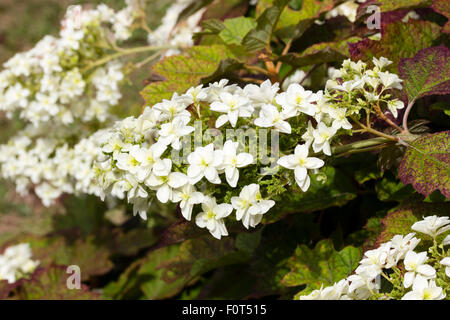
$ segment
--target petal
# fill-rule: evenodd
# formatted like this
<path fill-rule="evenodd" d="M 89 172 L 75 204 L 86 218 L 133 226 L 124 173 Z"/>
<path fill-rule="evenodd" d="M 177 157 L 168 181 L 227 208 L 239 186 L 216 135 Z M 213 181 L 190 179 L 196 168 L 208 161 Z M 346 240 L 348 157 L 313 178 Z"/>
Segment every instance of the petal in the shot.
<path fill-rule="evenodd" d="M 171 187 L 174 188 L 179 188 L 185 185 L 188 181 L 188 179 L 186 175 L 180 172 L 173 172 L 169 175 L 167 184 Z"/>
<path fill-rule="evenodd" d="M 406 274 L 405 272 L 403 284 L 405 288 L 409 288 L 413 283 L 415 277 L 415 273 L 413 272 L 407 272 Z"/>
<path fill-rule="evenodd" d="M 158 200 L 162 203 L 167 203 L 171 195 L 171 191 L 170 187 L 166 184 L 165 184 L 159 188 L 156 195 Z"/>
<path fill-rule="evenodd" d="M 253 157 L 251 154 L 247 153 L 241 153 L 236 156 L 237 161 L 237 167 L 244 167 L 253 163 Z"/>
<path fill-rule="evenodd" d="M 307 169 L 304 167 L 297 166 L 296 168 L 295 166 L 294 172 L 296 181 L 304 181 L 306 179 L 307 175 Z"/>
<path fill-rule="evenodd" d="M 324 161 L 318 158 L 312 157 L 308 158 L 307 157 L 305 167 L 309 169 L 316 169 L 320 168 L 325 164 Z"/>
<path fill-rule="evenodd" d="M 436 270 L 431 266 L 427 264 L 423 265 L 418 266 L 417 271 L 419 273 L 427 277 L 434 277 L 436 274 Z"/>

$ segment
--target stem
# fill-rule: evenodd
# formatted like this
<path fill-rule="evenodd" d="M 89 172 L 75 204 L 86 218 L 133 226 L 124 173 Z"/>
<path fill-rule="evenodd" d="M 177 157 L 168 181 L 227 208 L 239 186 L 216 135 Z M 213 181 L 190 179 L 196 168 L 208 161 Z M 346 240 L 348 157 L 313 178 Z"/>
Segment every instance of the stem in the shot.
<path fill-rule="evenodd" d="M 281 55 L 283 56 L 288 53 L 289 50 L 292 44 L 292 38 L 286 45 Z M 282 64 L 282 63 L 283 62 L 279 61 L 276 66 L 276 70 L 278 74 L 281 68 Z"/>
<path fill-rule="evenodd" d="M 386 144 L 391 143 L 391 141 L 387 139 L 382 137 L 377 137 L 379 138 L 375 138 L 359 141 L 341 146 L 337 146 L 332 148 L 332 154 L 335 155 L 343 155 L 347 154 L 356 153 L 360 151 L 361 150 L 368 151 L 368 149 L 372 149 L 376 147 L 384 146 Z"/>
<path fill-rule="evenodd" d="M 146 64 L 158 58 L 161 54 L 159 51 L 154 54 L 149 56 L 140 62 L 135 65 L 135 69 L 138 69 L 142 67 Z"/>
<path fill-rule="evenodd" d="M 114 60 L 127 55 L 149 51 L 156 51 L 169 48 L 173 48 L 174 46 L 167 45 L 163 46 L 146 46 L 127 49 L 105 57 L 101 59 L 100 59 L 84 68 L 83 71 L 88 71 L 93 68 L 100 66 L 107 63 L 112 60 Z"/>
<path fill-rule="evenodd" d="M 400 133 L 404 131 L 404 130 L 397 125 L 388 118 L 387 117 L 381 110 L 380 106 L 378 101 L 377 104 L 375 106 L 375 110 L 376 110 L 378 115 L 385 121 L 390 125 L 398 130 Z"/>
<path fill-rule="evenodd" d="M 403 117 L 403 123 L 404 133 L 409 134 L 409 129 L 408 131 L 407 123 L 408 117 L 413 105 L 414 105 L 416 99 L 414 97 L 414 99 L 410 101 L 406 109 L 405 113 Z"/>
<path fill-rule="evenodd" d="M 253 71 L 264 74 L 265 75 L 270 75 L 269 71 L 266 70 L 266 69 L 256 66 L 246 65 L 245 68 L 246 69 L 250 71 Z"/>
<path fill-rule="evenodd" d="M 378 136 L 383 137 L 389 140 L 393 141 L 398 142 L 398 138 L 388 135 L 374 129 L 368 127 L 364 125 L 360 122 L 354 118 L 352 118 L 357 124 L 367 132 L 374 134 Z"/>

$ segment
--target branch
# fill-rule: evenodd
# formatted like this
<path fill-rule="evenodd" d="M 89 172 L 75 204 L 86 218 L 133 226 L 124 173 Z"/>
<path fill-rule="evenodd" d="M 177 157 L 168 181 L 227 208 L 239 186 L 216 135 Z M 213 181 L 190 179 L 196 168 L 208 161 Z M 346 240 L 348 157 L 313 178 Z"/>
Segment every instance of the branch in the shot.
<path fill-rule="evenodd" d="M 403 117 L 403 123 L 404 133 L 407 133 L 408 135 L 409 131 L 407 126 L 407 122 L 409 114 L 416 100 L 414 97 L 409 103 L 406 109 L 405 113 Z"/>

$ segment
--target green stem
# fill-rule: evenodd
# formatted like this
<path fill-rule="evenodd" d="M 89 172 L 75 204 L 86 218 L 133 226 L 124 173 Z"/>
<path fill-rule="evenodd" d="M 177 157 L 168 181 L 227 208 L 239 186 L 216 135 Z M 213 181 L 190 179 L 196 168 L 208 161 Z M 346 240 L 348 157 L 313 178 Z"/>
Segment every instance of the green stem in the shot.
<path fill-rule="evenodd" d="M 138 47 L 127 49 L 124 50 L 110 55 L 98 60 L 84 68 L 83 71 L 88 71 L 93 68 L 97 67 L 124 56 L 139 53 L 150 51 L 157 51 L 172 48 L 175 46 L 168 45 L 164 45 L 162 46 L 148 46 Z"/>

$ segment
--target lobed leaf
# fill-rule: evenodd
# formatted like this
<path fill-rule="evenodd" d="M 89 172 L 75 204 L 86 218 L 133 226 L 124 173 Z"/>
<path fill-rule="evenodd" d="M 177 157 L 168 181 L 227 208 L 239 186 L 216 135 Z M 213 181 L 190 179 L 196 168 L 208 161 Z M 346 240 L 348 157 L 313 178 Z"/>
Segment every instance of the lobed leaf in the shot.
<path fill-rule="evenodd" d="M 384 25 L 381 32 L 381 41 L 366 39 L 349 45 L 350 53 L 353 60 L 362 60 L 366 62 L 370 61 L 374 57 L 378 58 L 382 56 L 388 58 L 394 62 L 388 69 L 397 72 L 397 67 L 401 58 L 408 58 L 412 57 L 420 50 L 430 47 L 435 39 L 439 37 L 441 33 L 441 29 L 437 24 L 428 21 L 414 20 L 411 19 L 406 23 L 398 21 Z"/>
<path fill-rule="evenodd" d="M 412 58 L 401 59 L 399 66 L 399 72 L 400 76 L 404 81 L 404 85 L 410 102 L 427 95 L 444 95 L 450 93 L 450 50 L 443 45 L 436 47 L 431 47 L 420 51 Z"/>
<path fill-rule="evenodd" d="M 196 46 L 189 49 L 185 54 L 167 57 L 152 67 L 153 72 L 166 79 L 163 81 L 155 82 L 148 85 L 140 92 L 147 105 L 151 106 L 165 99 L 170 99 L 175 92 L 182 93 L 191 87 L 199 84 L 201 79 L 212 75 L 217 69 L 221 61 L 228 58 L 234 58 L 234 56 L 227 47 L 220 45 L 214 45 L 210 46 Z"/>
<path fill-rule="evenodd" d="M 398 175 L 401 181 L 405 184 L 411 184 L 415 190 L 424 195 L 427 196 L 437 189 L 447 198 L 450 198 L 450 131 L 445 131 L 439 133 L 423 136 L 411 142 L 411 146 L 406 152 L 400 165 Z"/>
<path fill-rule="evenodd" d="M 314 289 L 322 285 L 326 286 L 332 285 L 351 274 L 358 265 L 361 257 L 361 250 L 352 246 L 348 246 L 338 252 L 334 249 L 331 239 L 326 239 L 319 241 L 313 250 L 304 245 L 298 246 L 293 256 L 289 259 L 287 263 L 291 270 L 281 281 L 287 286 L 293 286 L 308 285 Z"/>

